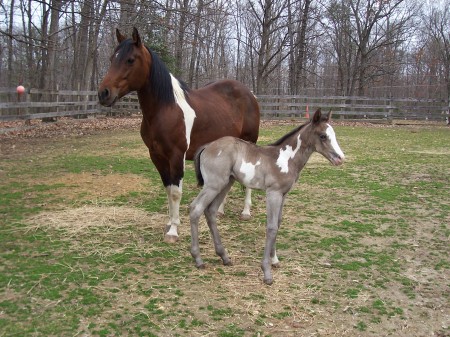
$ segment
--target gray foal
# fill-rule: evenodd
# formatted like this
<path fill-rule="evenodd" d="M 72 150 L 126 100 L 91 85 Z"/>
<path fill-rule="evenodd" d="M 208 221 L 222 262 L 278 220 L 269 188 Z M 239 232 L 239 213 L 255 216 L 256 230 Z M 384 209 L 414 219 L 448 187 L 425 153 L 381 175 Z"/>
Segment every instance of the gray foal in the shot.
<path fill-rule="evenodd" d="M 276 253 L 275 243 L 278 230 L 281 224 L 283 203 L 287 194 L 298 179 L 301 171 L 314 151 L 320 153 L 334 165 L 341 165 L 344 160 L 344 155 L 337 142 L 334 130 L 330 125 L 331 112 L 324 116 L 318 108 L 311 121 L 298 127 L 271 145 L 260 146 L 232 137 L 223 137 L 200 148 L 195 155 L 195 168 L 198 182 L 203 188 L 190 207 L 190 218 L 192 242 L 191 247 L 191 253 L 198 268 L 204 268 L 204 263 L 200 256 L 198 229 L 199 218 L 204 213 L 213 239 L 216 253 L 221 257 L 224 265 L 231 265 L 231 261 L 222 244 L 217 227 L 217 212 L 219 207 L 235 180 L 252 189 L 266 190 L 266 208 L 267 212 L 266 243 L 261 265 L 264 275 L 264 283 L 272 284 L 273 280 L 271 266 L 277 266 L 279 262 Z"/>

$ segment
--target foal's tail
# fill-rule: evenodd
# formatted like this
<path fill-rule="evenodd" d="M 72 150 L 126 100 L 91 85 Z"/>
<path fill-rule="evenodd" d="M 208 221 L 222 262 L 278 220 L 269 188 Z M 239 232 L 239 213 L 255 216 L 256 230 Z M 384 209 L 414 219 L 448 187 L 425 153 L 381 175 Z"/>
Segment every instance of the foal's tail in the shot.
<path fill-rule="evenodd" d="M 199 188 L 200 186 L 201 188 L 204 184 L 204 180 L 201 172 L 200 165 L 200 160 L 201 154 L 204 150 L 206 148 L 207 144 L 205 145 L 203 145 L 198 148 L 194 156 L 194 164 L 196 176 Z"/>

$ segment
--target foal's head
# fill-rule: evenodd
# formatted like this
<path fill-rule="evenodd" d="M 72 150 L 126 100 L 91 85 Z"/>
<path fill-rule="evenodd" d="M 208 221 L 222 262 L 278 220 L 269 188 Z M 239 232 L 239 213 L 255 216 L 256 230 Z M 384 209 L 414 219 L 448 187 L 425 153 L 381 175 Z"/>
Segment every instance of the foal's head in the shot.
<path fill-rule="evenodd" d="M 143 44 L 136 28 L 133 28 L 132 38 L 128 39 L 116 28 L 116 36 L 119 44 L 110 59 L 111 63 L 110 67 L 102 82 L 99 87 L 98 93 L 100 104 L 107 106 L 111 106 L 117 100 L 131 91 L 138 90 L 144 86 L 148 78 L 150 70 L 150 53 Z"/>
<path fill-rule="evenodd" d="M 329 123 L 331 119 L 331 110 L 327 115 L 323 115 L 319 108 L 314 114 L 310 124 L 306 128 L 301 137 L 302 143 L 305 142 L 310 146 L 312 146 L 315 150 L 326 158 L 334 165 L 341 165 L 345 158 L 344 154 L 340 148 L 336 138 L 335 132 Z"/>

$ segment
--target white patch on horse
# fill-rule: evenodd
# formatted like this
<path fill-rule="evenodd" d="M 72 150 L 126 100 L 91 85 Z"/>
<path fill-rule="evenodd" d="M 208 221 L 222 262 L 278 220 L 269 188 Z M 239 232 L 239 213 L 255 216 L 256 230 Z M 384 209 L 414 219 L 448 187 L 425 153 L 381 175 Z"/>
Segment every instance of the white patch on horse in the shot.
<path fill-rule="evenodd" d="M 300 134 L 297 138 L 297 145 L 295 149 L 293 149 L 290 145 L 286 145 L 286 149 L 280 149 L 280 152 L 276 163 L 282 173 L 288 173 L 289 171 L 289 160 L 294 158 L 294 157 L 300 148 L 301 145 Z"/>
<path fill-rule="evenodd" d="M 326 133 L 329 139 L 330 139 L 331 145 L 333 149 L 341 158 L 342 160 L 345 157 L 343 152 L 338 144 L 335 133 L 333 128 L 328 124 L 328 126 L 326 130 Z"/>
<path fill-rule="evenodd" d="M 218 158 L 221 154 L 223 152 L 221 151 L 223 150 L 220 150 L 217 155 Z"/>
<path fill-rule="evenodd" d="M 255 175 L 256 166 L 260 165 L 262 161 L 258 160 L 255 164 L 253 164 L 250 162 L 245 162 L 243 159 L 242 162 L 240 169 L 240 172 L 244 174 L 243 181 L 246 185 L 250 184 Z"/>
<path fill-rule="evenodd" d="M 193 109 L 186 100 L 183 89 L 182 89 L 178 80 L 171 74 L 170 74 L 176 103 L 179 105 L 183 112 L 186 130 L 187 149 L 189 149 L 191 133 L 196 115 L 195 111 Z"/>
<path fill-rule="evenodd" d="M 118 51 L 115 55 L 116 60 L 119 56 L 119 52 Z"/>

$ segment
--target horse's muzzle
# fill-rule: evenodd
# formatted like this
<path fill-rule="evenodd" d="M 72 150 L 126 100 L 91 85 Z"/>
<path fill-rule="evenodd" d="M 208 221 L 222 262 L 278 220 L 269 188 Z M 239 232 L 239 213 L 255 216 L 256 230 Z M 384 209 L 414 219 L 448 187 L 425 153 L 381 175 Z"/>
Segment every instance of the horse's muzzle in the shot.
<path fill-rule="evenodd" d="M 108 88 L 104 88 L 106 89 L 100 90 L 98 92 L 99 103 L 104 106 L 108 106 L 108 107 L 112 106 L 115 102 L 117 98 L 112 96 L 110 91 Z"/>

